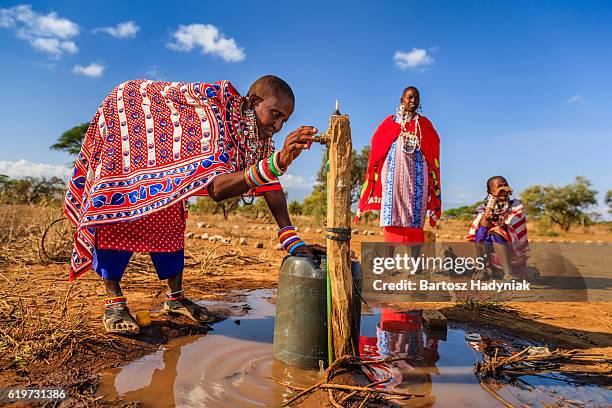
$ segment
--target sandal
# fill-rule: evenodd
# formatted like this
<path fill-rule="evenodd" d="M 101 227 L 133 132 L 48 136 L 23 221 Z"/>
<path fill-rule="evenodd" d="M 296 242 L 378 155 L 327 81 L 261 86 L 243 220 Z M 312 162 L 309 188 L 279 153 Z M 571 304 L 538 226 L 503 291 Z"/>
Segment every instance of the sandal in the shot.
<path fill-rule="evenodd" d="M 106 333 L 124 335 L 135 335 L 139 333 L 139 327 L 130 312 L 128 307 L 123 304 L 105 308 L 103 319 L 103 323 Z"/>
<path fill-rule="evenodd" d="M 220 316 L 216 316 L 214 315 L 204 307 L 199 305 L 187 298 L 184 297 L 179 299 L 169 299 L 164 301 L 163 310 L 170 314 L 186 316 L 197 323 L 214 323 L 222 320 Z"/>

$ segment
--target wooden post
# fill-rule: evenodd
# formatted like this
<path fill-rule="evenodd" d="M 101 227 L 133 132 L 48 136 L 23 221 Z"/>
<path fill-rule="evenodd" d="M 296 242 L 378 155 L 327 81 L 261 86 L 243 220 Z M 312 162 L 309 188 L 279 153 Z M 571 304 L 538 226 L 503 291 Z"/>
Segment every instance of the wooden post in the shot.
<path fill-rule="evenodd" d="M 329 150 L 329 168 L 327 178 L 327 190 L 328 194 L 327 207 L 327 259 L 331 282 L 332 304 L 332 328 L 335 359 L 345 355 L 357 355 L 358 347 L 355 319 L 360 317 L 355 316 L 353 282 L 350 257 L 350 232 L 344 235 L 341 231 L 350 231 L 350 210 L 352 147 L 350 123 L 348 115 L 341 115 L 336 104 L 336 110 L 330 120 L 329 128 L 325 136 Z M 329 236 L 349 238 L 346 240 L 340 240 L 330 239 Z"/>

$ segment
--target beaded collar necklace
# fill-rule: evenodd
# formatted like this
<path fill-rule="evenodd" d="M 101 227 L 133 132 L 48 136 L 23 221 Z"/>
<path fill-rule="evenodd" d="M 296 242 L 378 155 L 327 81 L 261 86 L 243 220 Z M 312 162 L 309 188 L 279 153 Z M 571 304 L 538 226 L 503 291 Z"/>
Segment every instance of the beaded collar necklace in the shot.
<path fill-rule="evenodd" d="M 241 163 L 240 167 L 242 170 L 252 165 L 265 157 L 270 155 L 275 150 L 271 139 L 263 141 L 259 139 L 259 132 L 257 126 L 255 113 L 254 109 L 246 107 L 246 98 L 245 97 L 240 109 L 242 113 L 241 115 L 239 132 L 243 134 L 239 139 L 244 150 L 244 163 Z"/>
<path fill-rule="evenodd" d="M 419 121 L 419 115 L 415 113 L 406 112 L 404 107 L 401 103 L 397 110 L 395 121 L 400 124 L 401 130 L 400 135 L 404 140 L 404 144 L 403 148 L 405 153 L 410 154 L 412 153 L 421 147 L 422 136 Z M 414 133 L 407 131 L 407 125 L 414 119 L 415 121 L 415 129 Z"/>

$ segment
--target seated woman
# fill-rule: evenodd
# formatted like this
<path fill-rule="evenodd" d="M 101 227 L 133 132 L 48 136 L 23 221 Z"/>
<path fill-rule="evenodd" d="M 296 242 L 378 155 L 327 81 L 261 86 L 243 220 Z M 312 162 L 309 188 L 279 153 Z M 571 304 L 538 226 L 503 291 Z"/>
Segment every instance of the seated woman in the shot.
<path fill-rule="evenodd" d="M 487 184 L 487 195 L 484 205 L 477 209 L 477 214 L 469 230 L 468 240 L 477 243 L 478 256 L 484 256 L 487 260 L 487 268 L 480 277 L 487 279 L 491 274 L 496 278 L 511 279 L 515 277 L 523 277 L 526 268 L 528 245 L 527 224 L 523 206 L 520 201 L 511 197 L 512 190 L 503 176 L 495 176 L 488 179 Z"/>

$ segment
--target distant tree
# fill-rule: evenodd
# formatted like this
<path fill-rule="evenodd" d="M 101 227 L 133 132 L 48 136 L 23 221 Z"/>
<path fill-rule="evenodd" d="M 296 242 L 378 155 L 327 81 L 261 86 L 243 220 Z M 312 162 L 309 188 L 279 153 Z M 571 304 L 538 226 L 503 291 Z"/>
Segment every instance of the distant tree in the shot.
<path fill-rule="evenodd" d="M 51 146 L 51 150 L 58 150 L 65 151 L 72 155 L 76 156 L 80 151 L 82 143 L 85 137 L 86 132 L 89 126 L 89 123 L 84 123 L 74 127 L 66 131 L 61 135 L 56 143 Z"/>
<path fill-rule="evenodd" d="M 230 214 L 235 214 L 237 210 L 239 205 L 240 199 L 239 197 L 232 198 L 217 202 L 208 197 L 198 197 L 195 203 L 190 206 L 190 209 L 194 211 L 209 214 L 222 214 L 225 220 L 227 220 Z"/>
<path fill-rule="evenodd" d="M 317 181 L 314 186 L 313 190 L 310 195 L 304 199 L 303 212 L 304 215 L 312 215 L 320 218 L 326 216 L 327 181 L 328 155 L 326 150 L 323 156 L 320 168 L 317 174 Z M 367 169 L 370 147 L 366 146 L 360 151 L 353 150 L 352 155 L 351 180 L 351 204 L 356 203 L 359 199 L 363 182 Z"/>
<path fill-rule="evenodd" d="M 534 185 L 524 190 L 521 194 L 521 199 L 528 214 L 535 218 L 548 218 L 551 222 L 560 226 L 564 231 L 568 231 L 571 226 L 575 224 L 587 225 L 593 222 L 586 210 L 597 203 L 596 197 L 597 191 L 591 188 L 592 183 L 584 177 L 576 177 L 575 182 L 561 187 L 550 185 L 546 186 Z"/>
<path fill-rule="evenodd" d="M 482 204 L 482 202 L 478 202 L 472 205 L 453 208 L 445 210 L 443 214 L 445 218 L 455 218 L 465 220 L 472 219 L 475 215 L 478 206 Z"/>
<path fill-rule="evenodd" d="M 351 204 L 352 204 L 358 201 L 366 172 L 369 158 L 370 146 L 366 146 L 360 151 L 353 150 L 352 155 L 351 180 Z M 328 155 L 326 150 L 323 156 L 321 165 L 317 175 L 317 181 L 315 188 L 318 186 L 321 190 L 326 191 L 327 185 Z"/>
<path fill-rule="evenodd" d="M 257 197 L 251 204 L 247 204 L 243 203 L 238 207 L 237 211 L 241 214 L 248 217 L 255 218 L 265 218 L 271 215 L 270 211 L 264 198 L 262 197 Z"/>
<path fill-rule="evenodd" d="M 65 191 L 66 185 L 62 179 L 55 177 L 49 179 L 45 178 L 28 177 L 13 179 L 5 175 L 0 174 L 0 202 L 12 204 L 34 204 L 46 201 L 58 201 L 62 199 Z"/>
<path fill-rule="evenodd" d="M 608 190 L 604 199 L 605 204 L 608 205 L 608 213 L 612 214 L 612 190 Z"/>
<path fill-rule="evenodd" d="M 353 153 L 353 157 L 351 173 L 351 204 L 358 202 L 362 188 L 365 175 L 367 171 L 368 162 L 370 150 L 370 146 L 365 146 L 361 151 L 357 152 L 354 149 Z"/>
<path fill-rule="evenodd" d="M 303 206 L 303 214 L 308 215 L 315 216 L 318 220 L 326 216 L 326 191 L 319 186 L 315 186 L 313 192 L 304 199 Z"/>
<path fill-rule="evenodd" d="M 290 215 L 302 215 L 303 211 L 303 204 L 297 201 L 291 201 L 288 206 L 288 211 Z"/>

